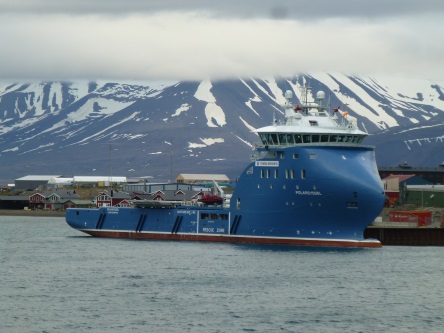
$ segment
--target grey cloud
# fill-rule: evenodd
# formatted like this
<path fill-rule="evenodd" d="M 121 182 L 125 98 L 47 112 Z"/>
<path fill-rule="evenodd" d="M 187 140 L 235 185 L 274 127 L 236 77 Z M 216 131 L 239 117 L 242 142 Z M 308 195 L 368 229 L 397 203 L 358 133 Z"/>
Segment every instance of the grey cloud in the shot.
<path fill-rule="evenodd" d="M 76 78 L 177 79 L 194 79 L 214 77 L 262 76 L 278 73 L 292 73 L 314 71 L 339 71 L 367 75 L 380 74 L 410 76 L 442 80 L 443 72 L 444 45 L 439 42 L 444 32 L 444 26 L 441 22 L 444 1 L 428 1 L 426 6 L 418 1 L 349 1 L 341 0 L 285 1 L 223 1 L 155 1 L 77 0 L 69 3 L 61 0 L 0 0 L 0 39 L 2 43 L 0 78 L 49 78 L 72 79 Z"/>
<path fill-rule="evenodd" d="M 125 14 L 182 11 L 191 11 L 204 12 L 213 17 L 254 18 L 295 19 L 300 20 L 345 17 L 367 18 L 371 19 L 411 15 L 424 15 L 428 13 L 444 12 L 444 0 L 376 0 L 370 1 L 348 0 L 282 0 L 278 1 L 262 0 L 249 0 L 245 1 L 233 0 L 216 1 L 200 0 L 149 0 L 80 0 L 72 1 L 50 0 L 0 0 L 0 13 L 60 13 L 77 15 L 90 14 L 120 15 Z"/>

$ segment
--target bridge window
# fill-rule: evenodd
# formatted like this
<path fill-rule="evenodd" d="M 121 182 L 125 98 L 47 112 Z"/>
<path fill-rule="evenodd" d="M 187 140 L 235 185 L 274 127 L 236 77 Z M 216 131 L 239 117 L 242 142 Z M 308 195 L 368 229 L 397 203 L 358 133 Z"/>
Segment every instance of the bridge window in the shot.
<path fill-rule="evenodd" d="M 268 144 L 267 138 L 267 134 L 261 133 L 260 136 L 260 138 L 262 142 L 264 145 Z"/>
<path fill-rule="evenodd" d="M 311 135 L 305 134 L 307 135 L 303 135 L 303 142 L 306 143 L 311 143 Z"/>
<path fill-rule="evenodd" d="M 291 134 L 287 134 L 286 136 L 286 140 L 288 144 L 292 144 L 296 143 L 294 141 L 294 136 Z"/>
<path fill-rule="evenodd" d="M 278 138 L 277 134 L 270 134 L 271 139 L 272 143 L 272 144 L 277 145 L 279 144 Z"/>

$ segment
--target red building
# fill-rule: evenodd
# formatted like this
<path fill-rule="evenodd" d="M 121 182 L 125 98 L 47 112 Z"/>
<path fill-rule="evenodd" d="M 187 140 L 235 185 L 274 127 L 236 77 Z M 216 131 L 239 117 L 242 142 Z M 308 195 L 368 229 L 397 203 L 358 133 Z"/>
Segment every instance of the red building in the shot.
<path fill-rule="evenodd" d="M 119 205 L 122 201 L 131 199 L 128 193 L 121 191 L 117 191 L 111 190 L 109 194 L 108 191 L 106 191 L 100 192 L 96 199 L 96 206 L 99 207 L 111 206 L 115 206 Z M 126 203 L 121 203 L 123 204 L 119 206 L 121 206 Z"/>
<path fill-rule="evenodd" d="M 34 209 L 43 209 L 44 207 L 44 203 L 46 200 L 46 198 L 43 194 L 39 193 L 35 193 L 29 197 L 29 208 Z"/>
<path fill-rule="evenodd" d="M 382 180 L 386 197 L 386 207 L 388 207 L 399 204 L 402 204 L 405 199 L 407 185 L 424 185 L 430 183 L 426 180 L 413 174 L 407 175 L 391 175 L 384 178 Z"/>

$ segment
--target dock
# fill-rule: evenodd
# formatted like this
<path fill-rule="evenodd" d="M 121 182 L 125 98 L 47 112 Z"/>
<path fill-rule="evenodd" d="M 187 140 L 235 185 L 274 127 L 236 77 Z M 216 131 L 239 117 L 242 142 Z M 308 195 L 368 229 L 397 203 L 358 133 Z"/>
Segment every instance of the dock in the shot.
<path fill-rule="evenodd" d="M 369 238 L 378 239 L 382 245 L 418 246 L 444 246 L 444 228 L 436 227 L 414 227 L 402 226 L 394 227 L 383 225 L 377 226 L 369 226 L 364 233 L 364 238 Z"/>
<path fill-rule="evenodd" d="M 364 238 L 369 238 L 378 239 L 382 245 L 419 246 L 444 246 L 444 210 L 436 208 L 428 208 L 427 210 L 405 211 L 401 211 L 398 209 L 384 209 L 380 217 L 367 227 L 364 233 Z"/>

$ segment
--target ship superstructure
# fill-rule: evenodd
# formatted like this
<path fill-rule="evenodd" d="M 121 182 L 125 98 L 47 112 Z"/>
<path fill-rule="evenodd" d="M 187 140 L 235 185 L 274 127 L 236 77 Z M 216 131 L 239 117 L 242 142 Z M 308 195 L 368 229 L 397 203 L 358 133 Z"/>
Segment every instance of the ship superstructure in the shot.
<path fill-rule="evenodd" d="M 376 166 L 374 148 L 361 144 L 367 133 L 360 131 L 354 122 L 348 119 L 348 112 L 336 108 L 329 111 L 325 105 L 325 94 L 321 91 L 316 94 L 314 101 L 309 101 L 310 88 L 302 86 L 300 104 L 293 105 L 293 91 L 285 91 L 284 118 L 280 120 L 274 119 L 271 125 L 256 130 L 261 142 L 255 145 L 251 162 L 242 173 L 231 198 L 226 197 L 219 187 L 217 193 L 206 201 L 158 203 L 147 201 L 134 202 L 134 208 L 105 207 L 98 209 L 68 209 L 66 217 L 68 225 L 94 236 L 157 239 L 304 245 L 366 247 L 381 247 L 379 241 L 362 239 L 364 230 L 380 214 L 384 201 L 384 193 Z"/>

